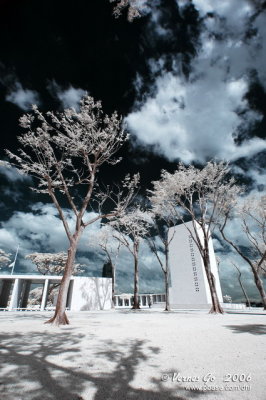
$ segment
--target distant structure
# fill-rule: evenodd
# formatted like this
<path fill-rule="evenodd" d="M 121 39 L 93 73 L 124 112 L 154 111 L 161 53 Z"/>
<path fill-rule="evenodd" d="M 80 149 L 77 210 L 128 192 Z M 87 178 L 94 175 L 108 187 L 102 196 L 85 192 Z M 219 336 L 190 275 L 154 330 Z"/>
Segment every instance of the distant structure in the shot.
<path fill-rule="evenodd" d="M 63 276 L 43 275 L 0 275 L 0 310 L 38 310 L 42 311 L 54 308 L 56 304 L 58 288 Z M 67 300 L 67 308 L 74 311 L 91 310 L 105 310 L 111 308 L 111 278 L 77 277 L 71 277 Z"/>
<path fill-rule="evenodd" d="M 193 233 L 192 222 L 188 222 L 174 227 L 170 229 L 169 236 L 171 238 L 175 230 L 174 237 L 170 244 L 169 250 L 170 272 L 170 287 L 169 292 L 170 304 L 172 308 L 186 309 L 189 308 L 210 308 L 212 303 L 210 291 L 201 255 L 196 244 L 185 226 L 186 224 Z M 218 298 L 221 303 L 223 302 L 221 287 L 213 245 L 211 237 L 209 243 L 211 269 L 215 279 Z M 199 236 L 204 238 L 199 226 Z"/>
<path fill-rule="evenodd" d="M 110 261 L 107 261 L 103 266 L 102 273 L 102 277 L 111 278 L 112 278 L 112 266 Z"/>

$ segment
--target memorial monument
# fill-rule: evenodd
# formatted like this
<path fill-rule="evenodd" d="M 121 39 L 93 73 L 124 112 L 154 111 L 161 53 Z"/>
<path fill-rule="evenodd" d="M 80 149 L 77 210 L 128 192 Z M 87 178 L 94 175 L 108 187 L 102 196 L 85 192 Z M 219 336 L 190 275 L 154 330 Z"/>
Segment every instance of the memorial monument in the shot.
<path fill-rule="evenodd" d="M 203 261 L 197 246 L 185 225 L 193 232 L 192 222 L 190 222 L 170 228 L 169 237 L 174 236 L 170 244 L 169 249 L 170 277 L 170 282 L 169 295 L 171 308 L 204 308 L 210 308 L 212 303 L 211 298 L 210 291 L 205 271 Z M 212 239 L 210 237 L 209 244 L 209 249 L 211 270 L 215 278 L 218 299 L 222 304 L 223 300 L 216 260 L 213 247 Z M 199 226 L 198 234 L 200 238 L 204 238 Z"/>

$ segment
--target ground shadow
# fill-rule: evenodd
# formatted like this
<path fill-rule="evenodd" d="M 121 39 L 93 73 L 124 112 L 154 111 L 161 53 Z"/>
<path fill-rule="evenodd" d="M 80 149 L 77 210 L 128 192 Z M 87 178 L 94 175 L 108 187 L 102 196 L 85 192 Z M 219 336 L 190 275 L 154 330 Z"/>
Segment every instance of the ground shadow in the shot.
<path fill-rule="evenodd" d="M 2 320 L 6 321 L 10 320 L 14 321 L 14 316 L 16 320 L 21 319 L 30 319 L 32 320 L 34 316 L 34 319 L 42 319 L 48 317 L 49 314 L 50 316 L 50 311 L 41 312 L 39 311 L 14 311 L 16 312 L 9 311 L 7 312 L 3 311 L 5 312 L 0 312 L 0 321 Z M 43 313 L 47 313 L 47 315 L 45 314 Z"/>
<path fill-rule="evenodd" d="M 266 334 L 266 325 L 262 324 L 248 324 L 244 325 L 226 325 L 224 326 L 230 329 L 235 333 L 249 333 L 255 335 L 261 335 Z"/>
<path fill-rule="evenodd" d="M 149 378 L 152 383 L 152 390 L 134 386 L 133 382 L 140 366 L 144 369 L 148 361 L 154 357 L 161 350 L 149 346 L 149 342 L 141 340 L 116 341 L 110 340 L 101 342 L 91 334 L 78 333 L 70 326 L 63 329 L 46 330 L 42 332 L 30 332 L 26 334 L 13 332 L 8 334 L 0 335 L 2 360 L 0 364 L 1 372 L 0 387 L 1 399 L 6 400 L 22 399 L 33 400 L 53 400 L 57 399 L 72 400 L 123 400 L 127 399 L 144 400 L 182 400 L 208 393 L 204 392 L 190 392 L 173 384 L 169 389 L 160 379 L 160 364 L 158 368 L 158 379 Z M 91 351 L 84 352 L 84 346 L 79 345 L 82 341 L 91 347 Z M 93 395 L 83 395 L 88 389 Z M 93 348 L 96 342 L 97 349 Z M 103 367 L 109 364 L 110 368 Z"/>

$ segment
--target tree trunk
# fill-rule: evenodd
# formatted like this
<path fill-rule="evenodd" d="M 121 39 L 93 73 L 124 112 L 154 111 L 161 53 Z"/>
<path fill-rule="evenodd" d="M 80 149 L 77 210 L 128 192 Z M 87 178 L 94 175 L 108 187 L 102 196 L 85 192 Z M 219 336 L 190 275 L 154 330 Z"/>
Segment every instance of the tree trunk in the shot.
<path fill-rule="evenodd" d="M 115 268 L 112 262 L 111 261 L 112 275 L 112 301 L 111 308 L 114 309 L 115 307 Z"/>
<path fill-rule="evenodd" d="M 166 246 L 165 251 L 165 261 L 166 261 L 164 274 L 165 282 L 165 311 L 170 311 L 169 294 L 169 251 L 168 246 Z"/>
<path fill-rule="evenodd" d="M 210 313 L 218 313 L 223 314 L 223 310 L 219 302 L 218 296 L 217 294 L 215 282 L 215 278 L 211 270 L 208 251 L 205 255 L 203 261 L 208 282 L 209 285 L 212 302 L 212 306 L 209 312 Z"/>
<path fill-rule="evenodd" d="M 259 292 L 262 300 L 264 310 L 266 310 L 266 294 L 263 285 L 262 281 L 255 267 L 253 266 L 252 265 L 252 270 L 254 278 L 254 281 Z"/>
<path fill-rule="evenodd" d="M 139 300 L 139 278 L 138 259 L 138 244 L 134 245 L 135 249 L 134 250 L 134 296 L 133 305 L 132 309 L 140 309 Z"/>
<path fill-rule="evenodd" d="M 73 270 L 74 262 L 77 248 L 78 240 L 74 240 L 71 244 L 68 250 L 68 256 L 62 280 L 60 286 L 57 301 L 55 312 L 54 316 L 44 323 L 58 325 L 65 325 L 70 323 L 65 312 L 66 307 L 67 297 L 69 286 L 70 281 Z"/>
<path fill-rule="evenodd" d="M 248 297 L 247 293 L 242 283 L 241 278 L 241 273 L 239 270 L 239 273 L 238 280 L 241 288 L 245 297 L 247 304 L 250 309 L 251 306 L 250 301 Z"/>

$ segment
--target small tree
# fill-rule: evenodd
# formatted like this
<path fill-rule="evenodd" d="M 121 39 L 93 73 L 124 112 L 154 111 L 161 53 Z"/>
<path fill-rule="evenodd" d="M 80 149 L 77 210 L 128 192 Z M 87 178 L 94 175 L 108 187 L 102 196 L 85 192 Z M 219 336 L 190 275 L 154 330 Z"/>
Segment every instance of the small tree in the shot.
<path fill-rule="evenodd" d="M 242 273 L 240 269 L 237 264 L 232 261 L 231 262 L 232 266 L 237 270 L 238 274 L 238 278 L 239 284 L 244 295 L 246 302 L 246 303 L 250 309 L 251 306 L 250 301 L 248 297 L 247 293 L 244 287 L 242 280 Z"/>
<path fill-rule="evenodd" d="M 232 297 L 229 295 L 224 295 L 223 298 L 224 302 L 227 303 L 232 303 Z"/>
<path fill-rule="evenodd" d="M 170 213 L 166 214 L 165 211 L 166 210 L 155 208 L 155 213 L 151 215 L 153 215 L 153 224 L 154 232 L 147 236 L 147 240 L 149 244 L 151 250 L 156 257 L 159 263 L 162 270 L 164 276 L 165 294 L 165 311 L 170 311 L 169 292 L 170 266 L 169 265 L 169 246 L 173 239 L 175 234 L 175 230 L 170 234 L 170 229 L 174 224 L 176 222 L 176 218 Z M 156 239 L 158 239 L 160 244 L 159 245 Z M 160 256 L 163 252 L 164 257 Z"/>
<path fill-rule="evenodd" d="M 10 257 L 11 255 L 10 253 L 6 253 L 4 250 L 0 249 L 0 268 L 3 265 L 9 264 L 11 261 Z"/>
<path fill-rule="evenodd" d="M 223 207 L 223 199 L 228 199 L 232 193 L 236 194 L 239 190 L 236 185 L 233 178 L 225 180 L 228 172 L 228 167 L 227 163 L 208 162 L 202 170 L 192 166 L 187 167 L 180 163 L 177 171 L 173 173 L 163 171 L 160 181 L 153 182 L 154 189 L 151 192 L 150 198 L 156 211 L 162 209 L 172 213 L 184 223 L 196 245 L 202 258 L 207 279 L 209 285 L 212 302 L 212 307 L 209 313 L 223 313 L 222 307 L 220 306 L 216 289 L 215 278 L 211 269 L 209 251 L 209 246 L 211 235 L 220 220 Z M 192 229 L 185 223 L 189 218 L 192 222 Z"/>
<path fill-rule="evenodd" d="M 54 253 L 36 253 L 38 252 L 26 255 L 25 259 L 30 259 L 36 266 L 37 270 L 43 275 L 48 275 L 46 274 L 55 275 L 62 275 L 65 269 L 67 261 L 68 256 L 66 252 Z M 80 268 L 80 264 L 74 264 L 73 269 L 73 274 L 80 273 L 84 271 Z"/>
<path fill-rule="evenodd" d="M 139 206 L 135 206 L 118 218 L 109 222 L 111 226 L 115 229 L 114 236 L 123 246 L 125 246 L 132 255 L 134 260 L 134 300 L 133 309 L 140 309 L 139 298 L 139 256 L 140 244 L 143 239 L 148 233 L 148 228 L 151 222 L 150 215 L 142 210 Z"/>
<path fill-rule="evenodd" d="M 264 197 L 259 198 L 249 197 L 240 202 L 236 209 L 236 213 L 234 213 L 234 207 L 232 207 L 231 203 L 224 205 L 224 222 L 220 226 L 220 231 L 224 240 L 234 248 L 235 250 L 249 266 L 252 272 L 255 284 L 260 294 L 264 309 L 266 311 L 266 295 L 262 280 L 260 276 L 265 273 L 266 251 L 266 207 Z M 244 234 L 246 243 L 239 243 L 240 239 L 236 240 L 229 238 L 227 233 L 225 231 L 227 220 L 236 216 L 240 221 L 241 229 Z"/>
<path fill-rule="evenodd" d="M 121 242 L 115 238 L 116 233 L 113 228 L 109 225 L 104 225 L 94 239 L 96 243 L 104 252 L 111 267 L 112 279 L 112 308 L 116 307 L 115 306 L 115 294 L 116 274 L 116 266 L 119 253 L 120 252 Z"/>
<path fill-rule="evenodd" d="M 32 253 L 25 256 L 26 259 L 30 259 L 35 265 L 38 271 L 43 275 L 63 275 L 67 261 L 67 257 L 68 257 L 67 253 L 63 252 L 57 253 L 39 253 L 35 252 L 37 253 Z M 31 291 L 31 299 L 32 299 L 30 304 L 39 304 L 41 300 L 42 294 L 42 288 L 37 288 Z M 59 287 L 61 283 L 54 283 L 49 285 L 47 298 L 51 301 L 51 297 L 55 289 Z M 84 271 L 80 268 L 80 264 L 74 264 L 73 269 L 73 274 L 80 273 Z"/>
<path fill-rule="evenodd" d="M 60 113 L 49 112 L 45 114 L 39 111 L 37 107 L 33 105 L 33 114 L 26 114 L 20 119 L 20 123 L 23 128 L 28 129 L 26 133 L 18 138 L 22 147 L 17 155 L 7 151 L 14 163 L 23 173 L 31 175 L 38 180 L 37 188 L 32 189 L 37 192 L 48 194 L 54 203 L 64 227 L 69 243 L 67 261 L 60 287 L 55 313 L 48 323 L 61 324 L 68 324 L 69 322 L 65 312 L 68 288 L 73 269 L 78 243 L 85 228 L 96 221 L 105 217 L 118 216 L 128 206 L 139 178 L 135 176 L 131 181 L 128 177 L 121 188 L 116 192 L 115 205 L 111 212 L 102 212 L 102 207 L 114 194 L 108 190 L 106 194 L 97 192 L 96 178 L 99 167 L 105 163 L 113 165 L 120 161 L 120 159 L 113 159 L 113 155 L 118 151 L 127 139 L 121 125 L 121 120 L 115 112 L 110 116 L 103 114 L 101 102 L 95 102 L 92 97 L 86 96 L 80 101 L 80 110 L 67 109 Z M 66 200 L 75 219 L 75 227 L 71 229 L 64 210 Z M 99 206 L 97 215 L 90 218 L 86 217 L 86 211 L 90 205 L 91 209 L 95 197 Z"/>

